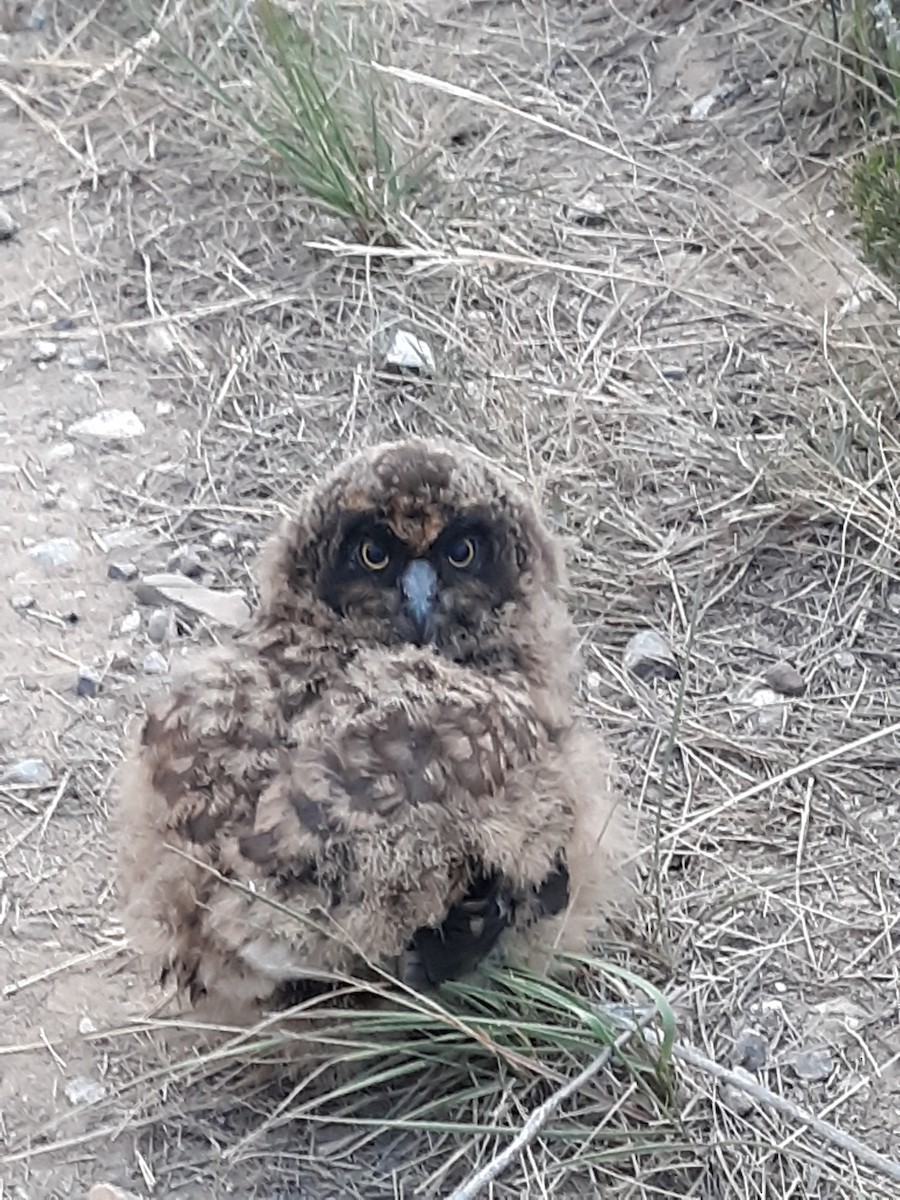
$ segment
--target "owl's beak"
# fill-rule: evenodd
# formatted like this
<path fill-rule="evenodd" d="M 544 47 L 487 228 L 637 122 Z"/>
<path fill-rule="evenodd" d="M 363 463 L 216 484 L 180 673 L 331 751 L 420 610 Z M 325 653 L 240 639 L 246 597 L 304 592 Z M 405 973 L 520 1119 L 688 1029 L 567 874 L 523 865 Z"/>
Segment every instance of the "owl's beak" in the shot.
<path fill-rule="evenodd" d="M 409 563 L 400 576 L 400 587 L 404 611 L 410 620 L 415 631 L 417 644 L 422 645 L 430 641 L 433 633 L 433 620 L 438 591 L 437 575 L 432 565 L 425 560 L 417 559 Z"/>

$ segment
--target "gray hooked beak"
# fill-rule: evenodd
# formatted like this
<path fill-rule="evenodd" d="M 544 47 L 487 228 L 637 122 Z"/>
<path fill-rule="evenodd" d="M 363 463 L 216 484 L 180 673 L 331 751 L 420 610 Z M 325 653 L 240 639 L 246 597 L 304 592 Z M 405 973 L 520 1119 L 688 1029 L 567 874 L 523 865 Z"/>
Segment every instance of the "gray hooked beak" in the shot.
<path fill-rule="evenodd" d="M 436 605 L 438 589 L 437 575 L 432 565 L 424 560 L 419 559 L 411 561 L 400 575 L 400 586 L 404 609 L 413 624 L 417 637 L 417 643 L 421 645 L 429 641 L 432 633 L 434 610 Z"/>

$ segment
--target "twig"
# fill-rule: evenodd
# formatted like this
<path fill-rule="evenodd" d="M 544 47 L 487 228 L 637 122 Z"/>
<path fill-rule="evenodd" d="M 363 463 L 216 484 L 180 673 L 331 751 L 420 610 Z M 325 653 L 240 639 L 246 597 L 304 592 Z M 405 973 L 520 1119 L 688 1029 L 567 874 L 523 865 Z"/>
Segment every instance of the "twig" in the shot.
<path fill-rule="evenodd" d="M 676 1044 L 672 1049 L 673 1056 L 686 1064 L 746 1093 L 759 1102 L 795 1122 L 806 1126 L 821 1139 L 852 1155 L 873 1169 L 895 1181 L 900 1182 L 900 1163 L 884 1156 L 833 1125 L 815 1116 L 792 1101 L 775 1093 L 760 1083 L 746 1078 L 708 1058 L 692 1047 Z M 657 1039 L 656 1030 L 644 1029 L 643 1036 L 652 1047 L 656 1047 Z"/>
<path fill-rule="evenodd" d="M 473 1200 L 485 1186 L 494 1181 L 540 1133 L 548 1121 L 565 1101 L 576 1093 L 605 1067 L 615 1051 L 622 1048 L 643 1027 L 636 1025 L 624 1032 L 598 1055 L 577 1075 L 561 1087 L 531 1113 L 518 1133 L 508 1146 L 467 1179 L 449 1196 L 447 1200 Z"/>

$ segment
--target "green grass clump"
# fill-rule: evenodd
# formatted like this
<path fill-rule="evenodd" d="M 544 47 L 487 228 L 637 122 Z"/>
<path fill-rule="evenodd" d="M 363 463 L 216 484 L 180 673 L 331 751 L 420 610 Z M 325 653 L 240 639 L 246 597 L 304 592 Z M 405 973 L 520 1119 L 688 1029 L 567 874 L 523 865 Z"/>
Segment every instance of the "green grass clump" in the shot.
<path fill-rule="evenodd" d="M 214 98 L 236 118 L 264 154 L 264 165 L 318 207 L 347 221 L 360 240 L 396 244 L 401 242 L 405 213 L 421 188 L 427 166 L 424 156 L 408 148 L 407 122 L 393 81 L 370 65 L 378 59 L 378 20 L 386 15 L 382 4 L 342 4 L 335 0 L 313 0 L 298 16 L 271 0 L 256 0 L 255 15 L 229 27 L 226 43 L 238 49 L 233 62 L 190 59 L 188 63 Z M 240 83 L 228 75 L 241 75 Z"/>
<path fill-rule="evenodd" d="M 838 48 L 836 101 L 841 110 L 855 112 L 867 139 L 851 169 L 848 189 L 850 202 L 855 213 L 858 233 L 869 262 L 890 284 L 900 284 L 900 7 L 895 0 L 851 0 L 850 5 L 840 6 L 829 0 L 834 40 Z"/>
<path fill-rule="evenodd" d="M 867 258 L 879 273 L 892 284 L 900 286 L 900 145 L 883 145 L 867 150 L 852 170 L 851 191 L 853 206 L 857 217 L 859 234 Z"/>

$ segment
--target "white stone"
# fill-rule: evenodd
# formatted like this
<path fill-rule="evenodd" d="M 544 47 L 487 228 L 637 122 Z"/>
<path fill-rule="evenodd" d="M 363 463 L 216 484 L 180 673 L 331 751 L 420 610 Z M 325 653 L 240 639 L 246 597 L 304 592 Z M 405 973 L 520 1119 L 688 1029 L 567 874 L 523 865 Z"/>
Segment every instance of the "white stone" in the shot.
<path fill-rule="evenodd" d="M 141 436 L 146 432 L 144 424 L 133 410 L 117 409 L 105 409 L 92 416 L 78 421 L 69 427 L 67 432 L 70 437 L 92 443 L 100 443 L 130 440 Z"/>

